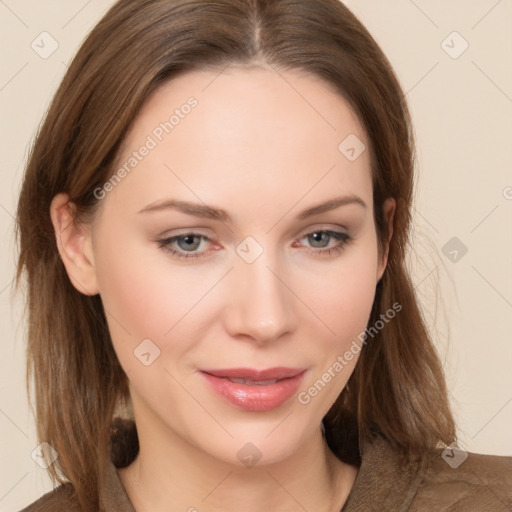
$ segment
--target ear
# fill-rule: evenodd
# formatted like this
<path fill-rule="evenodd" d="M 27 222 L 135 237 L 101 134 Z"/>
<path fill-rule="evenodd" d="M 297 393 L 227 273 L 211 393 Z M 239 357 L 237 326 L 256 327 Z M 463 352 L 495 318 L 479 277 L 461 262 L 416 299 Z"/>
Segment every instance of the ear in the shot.
<path fill-rule="evenodd" d="M 60 193 L 53 198 L 50 207 L 50 216 L 54 228 L 58 250 L 71 282 L 78 291 L 86 295 L 95 295 L 99 292 L 97 284 L 92 247 L 92 239 L 90 227 L 84 224 L 76 224 L 73 215 L 75 205 L 70 202 L 68 194 Z"/>
<path fill-rule="evenodd" d="M 379 259 L 377 274 L 377 280 L 380 281 L 387 265 L 388 259 L 390 242 L 393 235 L 393 222 L 396 206 L 396 202 L 394 198 L 389 198 L 384 201 L 383 207 L 383 214 L 388 230 L 388 238 L 385 240 L 383 249 Z"/>

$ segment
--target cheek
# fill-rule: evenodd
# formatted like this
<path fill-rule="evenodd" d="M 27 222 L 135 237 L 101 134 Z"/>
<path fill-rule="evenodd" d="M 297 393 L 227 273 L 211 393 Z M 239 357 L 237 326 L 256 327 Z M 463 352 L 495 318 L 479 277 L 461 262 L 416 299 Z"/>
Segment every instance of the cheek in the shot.
<path fill-rule="evenodd" d="M 197 331 L 199 324 L 196 309 L 201 312 L 200 323 L 207 322 L 212 314 L 207 300 L 203 300 L 222 275 L 224 269 L 214 268 L 200 272 L 192 266 L 176 265 L 154 246 L 137 242 L 130 243 L 127 236 L 122 246 L 123 250 L 119 252 L 114 239 L 106 239 L 100 243 L 95 255 L 97 278 L 103 305 L 105 310 L 114 347 L 125 370 L 134 364 L 133 352 L 144 339 L 151 339 L 156 346 L 174 359 L 194 345 L 194 332 L 183 331 Z"/>
<path fill-rule="evenodd" d="M 363 348 L 363 337 L 373 305 L 377 280 L 377 256 L 376 245 L 370 242 L 362 245 L 345 258 L 341 257 L 338 263 L 332 267 L 332 271 L 318 276 L 316 280 L 317 286 L 311 288 L 312 280 L 305 281 L 302 292 L 323 325 L 316 323 L 316 328 L 312 323 L 303 325 L 305 331 L 300 339 L 309 337 L 315 341 L 307 346 L 308 356 L 314 363 L 311 374 L 300 390 L 297 399 L 307 413 L 321 417 L 325 415 L 345 386 L 356 365 Z M 309 283 L 309 295 L 306 287 Z"/>
<path fill-rule="evenodd" d="M 364 329 L 372 308 L 377 282 L 377 249 L 375 240 L 368 236 L 368 240 L 359 240 L 357 247 L 350 248 L 333 263 L 321 266 L 314 272 L 308 272 L 300 279 L 296 278 L 296 289 L 299 295 L 306 298 L 313 312 L 335 333 L 338 338 L 345 339 L 349 333 L 353 334 L 354 330 Z"/>
<path fill-rule="evenodd" d="M 313 305 L 312 310 L 338 335 L 342 334 L 343 328 L 348 328 L 352 324 L 359 325 L 362 320 L 366 321 L 370 313 L 374 297 L 376 280 L 369 274 L 375 267 L 367 267 L 358 272 L 356 268 L 352 267 L 346 271 L 334 272 L 325 278 L 323 283 L 312 292 L 310 291 L 308 297 L 309 303 Z"/>

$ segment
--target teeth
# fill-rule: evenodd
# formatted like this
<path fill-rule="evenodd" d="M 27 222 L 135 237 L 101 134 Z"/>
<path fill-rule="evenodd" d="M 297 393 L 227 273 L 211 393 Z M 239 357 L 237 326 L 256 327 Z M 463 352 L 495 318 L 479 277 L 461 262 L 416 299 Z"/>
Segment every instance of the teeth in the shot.
<path fill-rule="evenodd" d="M 261 381 L 255 381 L 247 379 L 239 378 L 227 378 L 232 382 L 241 384 L 252 385 L 269 385 L 277 383 L 277 379 Z"/>

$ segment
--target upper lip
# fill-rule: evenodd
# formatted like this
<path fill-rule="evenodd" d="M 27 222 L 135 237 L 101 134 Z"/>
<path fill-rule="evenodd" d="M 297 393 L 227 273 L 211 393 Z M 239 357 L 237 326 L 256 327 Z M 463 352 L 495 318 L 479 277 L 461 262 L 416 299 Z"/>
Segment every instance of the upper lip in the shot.
<path fill-rule="evenodd" d="M 203 369 L 202 372 L 218 377 L 225 378 L 237 378 L 246 379 L 254 381 L 277 380 L 294 377 L 307 369 L 305 368 L 299 368 L 275 367 L 274 368 L 262 369 L 240 368 L 218 369 Z"/>

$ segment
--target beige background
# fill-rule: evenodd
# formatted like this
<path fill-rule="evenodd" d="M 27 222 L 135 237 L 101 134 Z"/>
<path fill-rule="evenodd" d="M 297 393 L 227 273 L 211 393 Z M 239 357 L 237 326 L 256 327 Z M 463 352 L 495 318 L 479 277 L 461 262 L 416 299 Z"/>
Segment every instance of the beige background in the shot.
<path fill-rule="evenodd" d="M 469 451 L 512 455 L 512 334 L 512 77 L 512 2 L 508 0 L 413 0 L 351 0 L 346 2 L 365 24 L 392 61 L 409 100 L 417 133 L 419 172 L 415 221 L 414 251 L 410 260 L 417 292 L 424 302 L 425 311 L 444 362 L 462 446 Z M 94 0 L 39 1 L 33 0 L 0 0 L 0 30 L 2 65 L 0 71 L 0 105 L 2 113 L 0 164 L 0 232 L 2 239 L 0 277 L 0 329 L 2 333 L 0 383 L 0 511 L 17 510 L 51 488 L 48 478 L 30 456 L 37 444 L 25 393 L 22 299 L 13 297 L 11 284 L 14 270 L 13 216 L 28 147 L 54 91 L 83 38 L 113 2 Z M 30 47 L 44 30 L 58 42 L 58 49 L 45 60 Z M 443 248 L 454 236 L 469 249 L 464 256 L 456 246 Z M 470 46 L 458 57 L 466 42 Z"/>

